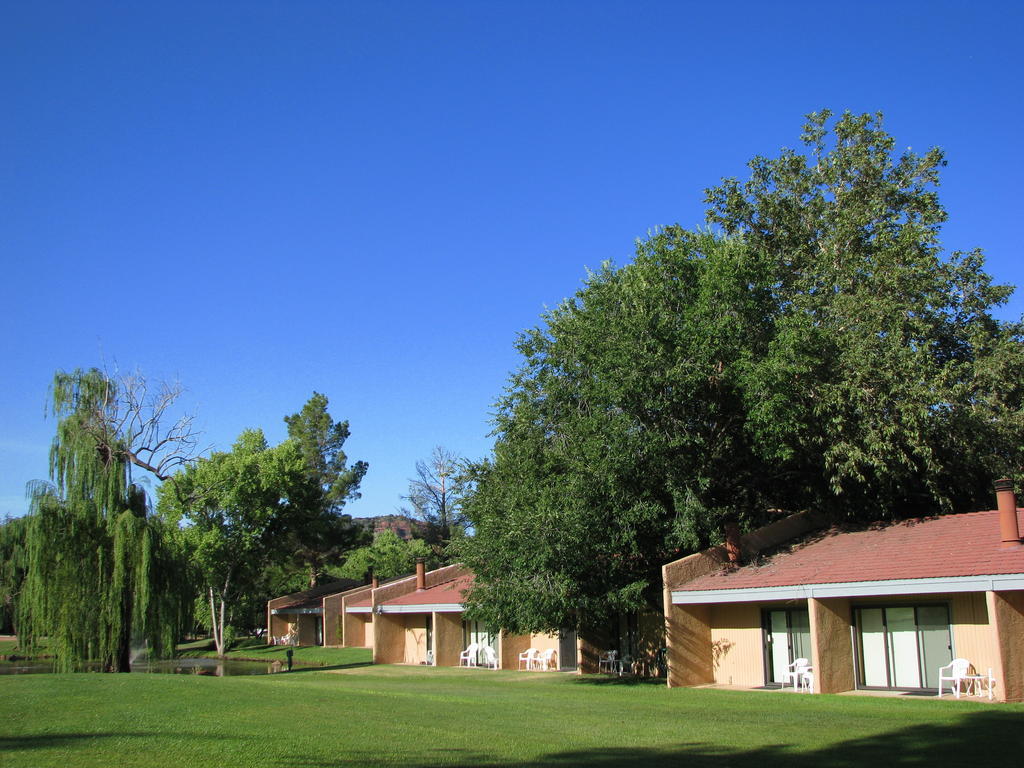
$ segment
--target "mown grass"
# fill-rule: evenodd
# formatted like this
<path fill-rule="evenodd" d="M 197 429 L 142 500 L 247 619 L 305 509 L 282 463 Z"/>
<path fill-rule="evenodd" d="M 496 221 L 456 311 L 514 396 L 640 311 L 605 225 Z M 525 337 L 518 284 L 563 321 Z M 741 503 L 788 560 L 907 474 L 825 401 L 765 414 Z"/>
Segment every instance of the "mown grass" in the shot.
<path fill-rule="evenodd" d="M 1016 765 L 1024 745 L 1024 707 L 928 699 L 807 696 L 790 693 L 675 689 L 649 684 L 622 684 L 618 678 L 431 668 L 371 666 L 332 672 L 310 669 L 262 677 L 224 677 L 95 674 L 16 676 L 0 680 L 0 762 L 5 766 L 162 766 L 203 765 L 259 767 L 398 765 L 413 767 L 444 766 L 686 766 L 694 768 L 851 768 L 855 766 L 933 766 Z"/>
<path fill-rule="evenodd" d="M 372 650 L 364 648 L 337 648 L 313 646 L 302 647 L 270 646 L 252 639 L 242 639 L 225 654 L 226 658 L 236 660 L 271 661 L 278 660 L 287 665 L 287 652 L 290 648 L 293 653 L 293 665 L 334 668 L 341 668 L 369 664 L 372 660 Z M 177 651 L 180 657 L 213 657 L 217 655 L 213 641 L 204 640 L 179 645 Z"/>

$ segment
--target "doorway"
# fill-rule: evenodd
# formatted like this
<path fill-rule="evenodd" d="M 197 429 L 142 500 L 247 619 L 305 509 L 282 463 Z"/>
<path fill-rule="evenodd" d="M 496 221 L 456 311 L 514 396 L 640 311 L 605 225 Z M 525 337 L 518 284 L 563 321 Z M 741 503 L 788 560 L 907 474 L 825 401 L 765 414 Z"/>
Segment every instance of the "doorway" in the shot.
<path fill-rule="evenodd" d="M 858 686 L 865 688 L 916 690 L 938 687 L 938 669 L 952 661 L 952 645 L 948 608 L 946 604 L 855 607 Z"/>
<path fill-rule="evenodd" d="M 764 655 L 766 686 L 782 685 L 791 664 L 798 658 L 811 659 L 811 647 L 808 609 L 793 608 L 791 609 L 767 609 L 763 614 Z"/>

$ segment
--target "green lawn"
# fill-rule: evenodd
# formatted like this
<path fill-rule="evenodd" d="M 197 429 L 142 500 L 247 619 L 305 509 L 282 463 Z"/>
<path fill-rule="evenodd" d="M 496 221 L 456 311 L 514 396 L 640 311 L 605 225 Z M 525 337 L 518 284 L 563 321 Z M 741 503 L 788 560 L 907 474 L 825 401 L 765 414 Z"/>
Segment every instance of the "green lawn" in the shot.
<path fill-rule="evenodd" d="M 292 647 L 294 665 L 333 668 L 369 664 L 372 659 L 371 649 L 361 648 L 335 648 L 314 646 Z M 242 639 L 226 654 L 226 658 L 238 660 L 271 661 L 277 659 L 286 665 L 288 646 L 269 646 L 250 639 Z M 212 641 L 205 640 L 178 645 L 178 655 L 184 657 L 216 657 L 216 651 Z"/>
<path fill-rule="evenodd" d="M 215 678 L 186 675 L 59 675 L 11 676 L 0 680 L 0 766 L 20 766 L 221 766 L 293 768 L 374 765 L 429 766 L 622 766 L 712 768 L 829 768 L 861 766 L 934 766 L 1017 765 L 1024 748 L 1024 706 L 914 699 L 677 689 L 604 677 L 367 665 L 334 672 L 308 669 L 273 676 Z"/>

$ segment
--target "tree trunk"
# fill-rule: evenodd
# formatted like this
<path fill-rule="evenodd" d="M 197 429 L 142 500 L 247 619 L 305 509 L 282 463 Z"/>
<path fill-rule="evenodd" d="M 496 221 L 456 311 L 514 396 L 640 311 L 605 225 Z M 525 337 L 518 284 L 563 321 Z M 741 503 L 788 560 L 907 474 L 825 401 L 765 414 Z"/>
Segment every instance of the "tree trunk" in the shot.
<path fill-rule="evenodd" d="M 223 656 L 223 624 L 218 622 L 214 593 L 212 587 L 208 588 L 211 622 L 211 630 L 218 656 Z M 220 616 L 223 617 L 223 609 Z"/>

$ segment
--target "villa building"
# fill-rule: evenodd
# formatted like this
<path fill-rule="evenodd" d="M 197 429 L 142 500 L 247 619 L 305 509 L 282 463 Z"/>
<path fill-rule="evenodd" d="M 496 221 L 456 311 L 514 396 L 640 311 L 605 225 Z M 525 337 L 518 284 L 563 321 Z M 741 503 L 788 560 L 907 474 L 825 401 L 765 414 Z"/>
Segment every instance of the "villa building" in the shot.
<path fill-rule="evenodd" d="M 997 700 L 1024 701 L 1024 547 L 1019 536 L 1024 521 L 1008 480 L 997 484 L 998 509 L 872 525 L 858 530 L 827 526 L 825 517 L 809 513 L 795 515 L 742 537 L 730 547 L 716 547 L 663 566 L 669 687 L 715 684 L 757 687 L 781 685 L 791 664 L 799 657 L 810 661 L 814 691 L 829 693 L 856 690 L 936 691 L 939 669 L 957 657 L 968 659 L 980 674 L 992 669 Z"/>

